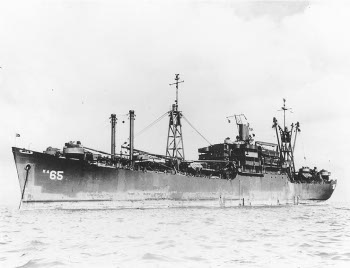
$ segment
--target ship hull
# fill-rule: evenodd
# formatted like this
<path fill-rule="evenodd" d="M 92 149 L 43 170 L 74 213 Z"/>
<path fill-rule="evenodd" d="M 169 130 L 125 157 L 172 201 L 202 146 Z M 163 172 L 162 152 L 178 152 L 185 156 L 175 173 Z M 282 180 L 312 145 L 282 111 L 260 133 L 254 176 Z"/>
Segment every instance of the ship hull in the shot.
<path fill-rule="evenodd" d="M 245 174 L 239 174 L 232 180 L 216 178 L 190 176 L 179 174 L 121 169 L 89 163 L 85 161 L 65 158 L 17 148 L 13 148 L 14 155 L 23 203 L 54 203 L 81 204 L 88 207 L 95 206 L 91 203 L 104 204 L 109 203 L 112 207 L 123 208 L 164 207 L 181 207 L 200 206 L 213 207 L 222 206 L 226 207 L 235 206 L 273 205 L 294 204 L 306 201 L 328 200 L 333 192 L 336 184 L 319 184 L 291 183 L 286 174 L 264 174 L 260 176 L 256 176 Z"/>

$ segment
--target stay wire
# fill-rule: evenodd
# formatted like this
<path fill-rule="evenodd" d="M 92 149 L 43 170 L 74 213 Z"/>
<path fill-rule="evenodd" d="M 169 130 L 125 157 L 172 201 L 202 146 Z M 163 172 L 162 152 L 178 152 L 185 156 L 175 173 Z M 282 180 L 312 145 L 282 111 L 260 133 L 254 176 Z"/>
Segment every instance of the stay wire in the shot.
<path fill-rule="evenodd" d="M 167 111 L 166 113 L 165 113 L 157 119 L 143 129 L 137 133 L 136 132 L 135 137 L 138 136 L 144 132 L 157 123 L 165 117 L 168 113 Z"/>
<path fill-rule="evenodd" d="M 185 120 L 198 134 L 207 142 L 211 145 L 213 144 L 211 143 L 197 130 L 189 121 L 183 114 L 182 116 Z"/>

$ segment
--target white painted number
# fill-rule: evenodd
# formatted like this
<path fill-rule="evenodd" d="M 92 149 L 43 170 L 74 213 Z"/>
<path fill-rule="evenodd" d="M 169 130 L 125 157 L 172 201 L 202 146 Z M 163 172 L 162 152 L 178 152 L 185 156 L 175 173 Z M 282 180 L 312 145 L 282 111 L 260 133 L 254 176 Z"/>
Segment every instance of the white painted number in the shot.
<path fill-rule="evenodd" d="M 63 171 L 57 171 L 57 180 L 62 180 L 63 178 Z"/>
<path fill-rule="evenodd" d="M 50 173 L 47 169 L 47 173 L 49 173 L 49 178 L 52 180 L 62 180 L 63 178 L 63 173 L 64 173 L 63 171 L 59 171 L 51 170 Z"/>
<path fill-rule="evenodd" d="M 56 178 L 56 171 L 52 170 L 51 172 L 50 170 L 50 178 L 51 180 L 55 180 Z"/>

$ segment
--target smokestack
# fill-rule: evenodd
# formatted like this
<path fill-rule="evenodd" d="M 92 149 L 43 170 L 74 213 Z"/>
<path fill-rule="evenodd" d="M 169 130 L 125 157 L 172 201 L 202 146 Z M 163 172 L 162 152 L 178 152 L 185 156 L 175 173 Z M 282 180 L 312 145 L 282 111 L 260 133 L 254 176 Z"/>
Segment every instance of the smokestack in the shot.
<path fill-rule="evenodd" d="M 249 138 L 249 126 L 245 124 L 238 124 L 239 128 L 239 136 L 240 140 L 245 141 L 247 141 Z"/>
<path fill-rule="evenodd" d="M 111 122 L 111 151 L 112 159 L 115 159 L 115 155 L 116 141 L 116 128 L 115 130 L 116 122 L 116 116 L 115 114 L 111 114 L 111 118 L 110 116 Z"/>
<path fill-rule="evenodd" d="M 129 153 L 130 151 L 130 156 L 131 166 L 133 166 L 133 158 L 134 142 L 134 121 L 135 117 L 134 110 L 130 110 L 129 112 L 130 126 L 130 139 L 129 137 L 130 143 L 130 148 Z"/>

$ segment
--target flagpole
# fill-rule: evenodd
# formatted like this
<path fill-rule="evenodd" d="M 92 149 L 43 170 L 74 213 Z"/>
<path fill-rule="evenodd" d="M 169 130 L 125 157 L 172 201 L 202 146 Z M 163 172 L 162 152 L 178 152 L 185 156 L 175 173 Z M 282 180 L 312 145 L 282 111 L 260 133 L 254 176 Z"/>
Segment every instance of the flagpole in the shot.
<path fill-rule="evenodd" d="M 20 134 L 16 133 L 15 136 L 15 147 L 17 147 L 17 138 L 20 137 Z"/>

